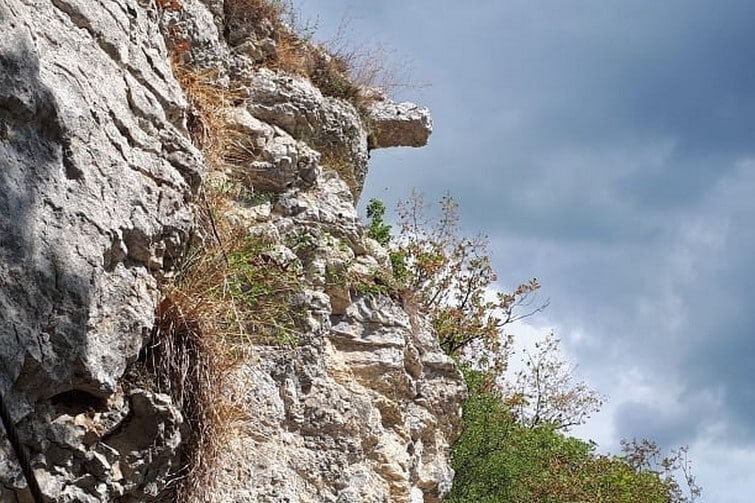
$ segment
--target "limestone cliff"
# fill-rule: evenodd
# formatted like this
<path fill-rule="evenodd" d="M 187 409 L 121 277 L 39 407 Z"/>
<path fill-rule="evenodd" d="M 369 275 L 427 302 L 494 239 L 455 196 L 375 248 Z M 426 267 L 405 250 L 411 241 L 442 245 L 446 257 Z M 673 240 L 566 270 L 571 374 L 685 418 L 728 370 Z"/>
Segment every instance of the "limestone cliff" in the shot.
<path fill-rule="evenodd" d="M 1 0 L 0 11 L 0 395 L 46 501 L 174 501 L 178 489 L 186 499 L 247 502 L 436 502 L 451 486 L 447 445 L 456 437 L 464 386 L 454 363 L 443 354 L 421 313 L 408 313 L 401 297 L 382 284 L 391 271 L 387 252 L 365 235 L 353 205 L 366 177 L 369 148 L 424 145 L 432 128 L 427 111 L 407 103 L 398 104 L 339 80 L 343 75 L 317 73 L 333 66 L 329 55 L 295 38 L 262 0 L 225 0 Z M 226 308 L 245 337 L 218 355 L 213 333 L 198 319 L 182 365 L 154 365 L 166 347 L 186 346 L 186 333 L 166 326 L 165 313 L 180 302 L 173 289 L 214 246 L 226 267 L 256 268 L 277 282 L 290 277 L 284 288 L 267 288 L 264 294 L 286 306 L 268 327 L 259 320 L 262 303 L 248 304 L 249 318 L 238 312 L 233 293 L 251 300 L 254 283 L 235 283 L 229 270 L 221 280 L 230 296 Z M 0 435 L 0 502 L 33 501 L 22 466 L 3 429 Z M 203 385 L 195 367 L 210 358 L 216 373 L 204 384 L 217 395 L 198 404 L 206 409 L 197 413 L 183 397 L 184 381 Z M 195 466 L 207 420 L 223 433 L 222 444 Z M 245 242 L 264 243 L 241 254 L 228 248 L 229 228 Z M 303 72 L 291 69 L 293 56 L 308 58 Z M 185 481 L 201 472 L 202 490 Z"/>

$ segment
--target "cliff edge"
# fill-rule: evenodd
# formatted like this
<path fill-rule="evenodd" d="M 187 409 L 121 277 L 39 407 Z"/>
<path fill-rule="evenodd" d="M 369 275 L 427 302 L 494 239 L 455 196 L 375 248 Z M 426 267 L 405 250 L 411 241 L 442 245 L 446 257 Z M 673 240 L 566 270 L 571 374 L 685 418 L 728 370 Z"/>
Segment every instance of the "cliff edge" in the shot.
<path fill-rule="evenodd" d="M 394 102 L 349 80 L 338 59 L 300 38 L 280 20 L 278 4 L 255 0 L 52 0 L 5 0 L 0 6 L 0 394 L 13 431 L 0 430 L 0 502 L 35 501 L 22 458 L 26 457 L 44 501 L 435 502 L 450 489 L 449 444 L 457 436 L 464 385 L 456 365 L 442 352 L 425 319 L 392 284 L 388 252 L 366 235 L 354 208 L 366 176 L 370 149 L 425 144 L 432 129 L 428 111 L 412 104 Z"/>

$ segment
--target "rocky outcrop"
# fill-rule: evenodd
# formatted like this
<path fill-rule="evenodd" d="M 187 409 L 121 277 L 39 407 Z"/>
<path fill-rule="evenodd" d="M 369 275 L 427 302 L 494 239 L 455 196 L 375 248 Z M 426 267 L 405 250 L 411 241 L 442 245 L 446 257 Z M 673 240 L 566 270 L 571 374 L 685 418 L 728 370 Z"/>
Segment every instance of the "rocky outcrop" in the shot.
<path fill-rule="evenodd" d="M 214 116 L 227 139 L 213 177 L 228 178 L 265 198 L 228 200 L 225 216 L 250 235 L 262 234 L 275 243 L 275 253 L 303 272 L 301 290 L 293 299 L 299 314 L 297 346 L 255 346 L 227 373 L 223 392 L 243 413 L 211 473 L 217 501 L 435 502 L 449 489 L 453 475 L 448 465 L 448 445 L 457 433 L 463 385 L 456 366 L 443 354 L 421 315 L 409 316 L 400 301 L 383 292 L 355 289 L 343 277 L 363 281 L 391 271 L 386 251 L 365 236 L 353 205 L 367 173 L 368 147 L 424 145 L 431 129 L 427 110 L 387 101 L 359 105 L 325 94 L 304 77 L 260 66 L 278 51 L 274 25 L 264 19 L 238 19 L 227 1 L 142 2 L 135 0 L 7 0 L 0 7 L 0 254 L 0 390 L 45 496 L 54 501 L 147 501 L 165 499 L 186 461 L 181 451 L 192 432 L 179 404 L 146 381 L 123 378 L 152 338 L 161 284 L 173 274 L 191 240 L 210 239 L 198 228 L 193 201 L 209 167 L 196 131 L 196 106 L 179 86 L 169 57 L 178 55 L 183 68 L 211 77 L 232 99 L 215 105 Z M 0 502 L 29 501 L 29 493 L 15 453 L 4 439 L 0 443 Z"/>
<path fill-rule="evenodd" d="M 440 350 L 434 336 L 419 317 L 411 318 L 397 301 L 385 295 L 362 294 L 327 280 L 334 270 L 342 270 L 350 277 L 384 268 L 387 257 L 367 253 L 378 245 L 362 234 L 348 188 L 340 178 L 326 172 L 310 190 L 283 194 L 260 227 L 271 225 L 285 243 L 306 235 L 306 247 L 289 246 L 308 278 L 312 289 L 301 293 L 297 308 L 306 314 L 306 343 L 294 349 L 258 348 L 258 356 L 234 371 L 230 393 L 249 419 L 229 444 L 223 458 L 218 501 L 405 502 L 437 501 L 450 487 L 453 475 L 447 462 L 449 440 L 455 438 L 463 390 L 456 367 Z M 254 207 L 237 211 L 250 213 L 250 223 L 258 213 Z"/>
<path fill-rule="evenodd" d="M 432 129 L 432 122 L 429 110 L 408 102 L 396 103 L 389 100 L 375 102 L 370 108 L 370 117 L 372 144 L 372 148 L 382 148 L 406 146 L 413 147 L 420 147 L 426 145 Z"/>

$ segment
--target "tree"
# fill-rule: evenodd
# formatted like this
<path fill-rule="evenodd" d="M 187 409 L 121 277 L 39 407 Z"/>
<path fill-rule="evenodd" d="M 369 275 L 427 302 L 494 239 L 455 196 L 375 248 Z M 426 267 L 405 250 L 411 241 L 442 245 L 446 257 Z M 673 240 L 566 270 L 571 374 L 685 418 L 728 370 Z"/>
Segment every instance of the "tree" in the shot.
<path fill-rule="evenodd" d="M 466 369 L 465 376 L 470 395 L 464 406 L 464 430 L 453 447 L 451 464 L 456 471 L 453 488 L 447 499 L 448 503 L 569 503 L 573 502 L 608 503 L 681 503 L 686 500 L 673 499 L 675 482 L 662 474 L 636 466 L 629 458 L 596 454 L 596 444 L 565 435 L 552 424 L 542 423 L 530 427 L 521 424 L 495 387 L 491 387 L 485 373 Z"/>
<path fill-rule="evenodd" d="M 393 249 L 396 259 L 406 270 L 404 280 L 408 290 L 414 292 L 414 299 L 420 310 L 428 314 L 441 346 L 450 355 L 458 356 L 466 348 L 476 343 L 490 355 L 505 354 L 511 338 L 502 337 L 502 329 L 507 325 L 544 309 L 547 303 L 534 307 L 532 296 L 541 287 L 535 278 L 520 285 L 511 293 L 492 291 L 497 278 L 490 261 L 486 237 L 481 235 L 474 238 L 463 237 L 459 229 L 458 205 L 448 193 L 439 202 L 440 217 L 434 220 L 427 217 L 427 208 L 422 197 L 414 192 L 408 201 L 399 203 L 397 211 L 400 229 Z M 505 357 L 496 363 L 500 366 L 505 366 Z"/>
<path fill-rule="evenodd" d="M 409 200 L 398 205 L 399 235 L 391 237 L 391 226 L 384 222 L 385 205 L 374 199 L 368 205 L 368 235 L 390 249 L 394 281 L 404 286 L 404 301 L 428 316 L 443 349 L 461 363 L 470 394 L 463 411 L 463 432 L 453 447 L 452 463 L 457 475 L 448 501 L 455 503 L 564 503 L 568 502 L 615 503 L 692 503 L 700 491 L 690 473 L 685 448 L 656 463 L 654 444 L 631 444 L 622 456 L 597 455 L 595 444 L 565 435 L 564 431 L 587 420 L 602 404 L 602 398 L 583 382 L 574 380 L 574 369 L 560 357 L 557 338 L 552 334 L 524 353 L 524 365 L 513 381 L 499 386 L 497 382 L 506 368 L 511 349 L 511 336 L 501 332 L 508 324 L 542 311 L 548 304 L 533 305 L 533 296 L 540 286 L 536 279 L 519 285 L 512 293 L 492 292 L 497 278 L 492 267 L 485 237 L 465 238 L 460 234 L 456 202 L 448 195 L 441 198 L 439 219 L 426 218 L 426 205 L 415 192 Z M 673 475 L 681 469 L 692 496 L 687 500 Z"/>
<path fill-rule="evenodd" d="M 694 503 L 701 496 L 702 488 L 696 483 L 696 479 L 692 471 L 692 464 L 688 454 L 688 446 L 683 446 L 672 450 L 665 457 L 655 442 L 647 439 L 633 440 L 622 440 L 621 445 L 623 454 L 622 458 L 638 472 L 656 474 L 664 480 L 669 489 L 669 503 Z M 682 478 L 682 484 L 676 479 L 679 474 Z"/>
<path fill-rule="evenodd" d="M 551 424 L 556 430 L 567 430 L 571 427 L 583 424 L 591 415 L 599 410 L 603 403 L 603 398 L 583 381 L 576 381 L 574 377 L 575 367 L 569 365 L 562 357 L 559 350 L 559 340 L 552 332 L 543 340 L 535 344 L 535 351 L 524 350 L 522 359 L 523 367 L 516 374 L 513 383 L 505 383 L 505 399 L 518 421 L 523 425 L 530 428 L 545 424 Z"/>

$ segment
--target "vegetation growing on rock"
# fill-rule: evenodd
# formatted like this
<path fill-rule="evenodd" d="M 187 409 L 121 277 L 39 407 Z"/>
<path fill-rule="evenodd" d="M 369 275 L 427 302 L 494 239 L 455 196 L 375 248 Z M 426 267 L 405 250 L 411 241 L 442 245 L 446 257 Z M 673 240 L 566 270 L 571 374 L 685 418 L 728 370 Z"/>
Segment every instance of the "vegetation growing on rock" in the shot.
<path fill-rule="evenodd" d="M 701 493 L 692 478 L 687 478 L 689 471 L 684 472 L 686 487 L 680 486 L 675 477 L 679 468 L 688 468 L 685 450 L 674 452 L 662 459 L 657 448 L 651 443 L 627 444 L 628 450 L 621 455 L 611 456 L 596 453 L 596 444 L 571 437 L 559 431 L 556 423 L 522 424 L 500 392 L 491 386 L 486 375 L 480 371 L 466 370 L 465 375 L 470 395 L 464 407 L 464 431 L 454 447 L 453 465 L 456 473 L 453 489 L 447 500 L 451 503 L 523 503 L 538 502 L 555 503 L 578 502 L 613 503 L 680 503 L 694 501 Z"/>
<path fill-rule="evenodd" d="M 512 321 L 540 310 L 537 280 L 526 281 L 510 293 L 488 295 L 496 279 L 482 238 L 461 238 L 453 199 L 443 199 L 440 222 L 425 228 L 417 200 L 402 208 L 399 235 L 391 237 L 384 206 L 373 202 L 365 230 L 353 206 L 364 181 L 369 148 L 424 145 L 433 128 L 427 111 L 412 104 L 396 104 L 364 85 L 350 52 L 329 54 L 283 22 L 281 3 L 261 0 L 114 0 L 106 16 L 91 2 L 10 2 L 0 19 L 11 35 L 0 49 L 5 99 L 16 105 L 0 110 L 7 127 L 0 148 L 8 151 L 8 169 L 0 173 L 0 194 L 14 217 L 3 222 L 2 250 L 8 285 L 1 296 L 4 307 L 3 386 L 11 391 L 10 423 L 15 419 L 47 497 L 70 501 L 399 501 L 438 501 L 451 489 L 450 442 L 458 436 L 465 388 L 457 363 L 472 356 L 471 391 L 465 435 L 475 433 L 475 416 L 499 429 L 500 450 L 483 450 L 463 436 L 456 449 L 457 462 L 486 469 L 459 473 L 458 492 L 489 496 L 492 484 L 519 479 L 509 493 L 526 498 L 550 497 L 550 488 L 533 482 L 546 471 L 565 484 L 573 474 L 567 461 L 552 467 L 552 458 L 597 459 L 589 448 L 561 436 L 548 408 L 536 407 L 532 417 L 527 385 L 504 397 L 491 384 L 508 362 L 510 339 L 499 335 Z M 0 499 L 23 500 L 25 487 L 12 461 L 0 469 Z M 626 459 L 635 475 L 648 471 L 640 454 Z M 474 411 L 479 404 L 492 409 L 495 417 Z M 580 421 L 582 409 L 563 409 Z M 653 450 L 639 443 L 642 455 Z"/>
<path fill-rule="evenodd" d="M 438 464 L 429 480 L 422 480 L 423 491 L 442 493 L 450 484 L 445 436 L 455 436 L 450 425 L 459 408 L 436 410 L 440 397 L 460 398 L 463 390 L 457 371 L 427 338 L 420 337 L 392 298 L 398 293 L 382 250 L 366 239 L 353 206 L 365 177 L 370 124 L 388 120 L 389 113 L 372 121 L 368 105 L 383 96 L 354 76 L 354 53 L 330 54 L 282 20 L 287 15 L 281 3 L 262 0 L 226 0 L 221 14 L 222 40 L 215 46 L 194 45 L 212 26 L 189 14 L 197 11 L 195 0 L 160 2 L 167 42 L 173 51 L 174 71 L 191 105 L 189 129 L 195 144 L 203 149 L 210 171 L 199 195 L 199 229 L 192 250 L 175 279 L 164 285 L 160 329 L 153 337 L 161 346 L 180 348 L 176 353 L 151 352 L 143 358 L 160 360 L 156 368 L 182 369 L 197 380 L 185 388 L 160 381 L 163 390 L 182 403 L 192 431 L 183 478 L 176 497 L 182 501 L 209 501 L 220 497 L 215 489 L 223 483 L 238 501 L 282 497 L 266 478 L 287 472 L 290 498 L 299 499 L 311 494 L 387 494 L 399 499 L 407 497 L 424 462 Z M 233 473 L 218 474 L 212 465 L 243 463 L 248 451 L 256 451 L 255 464 L 268 450 L 278 453 L 291 434 L 309 438 L 318 430 L 322 439 L 293 448 L 269 461 L 271 468 L 240 466 L 254 480 L 234 493 Z M 380 130 L 391 135 L 389 145 L 423 145 L 432 129 L 427 113 L 412 105 L 404 116 L 415 126 L 410 140 L 392 124 Z M 340 369 L 355 350 L 372 342 L 351 339 L 366 328 L 384 327 L 374 342 L 381 352 Z M 431 449 L 398 460 L 382 451 L 421 437 Z M 314 450 L 338 470 L 291 467 Z M 425 406 L 407 406 L 420 381 L 426 397 Z M 410 376 L 403 364 L 393 369 L 393 361 L 407 354 L 414 358 Z M 438 364 L 438 385 L 422 374 L 423 367 Z M 249 375 L 260 388 L 258 398 L 243 389 Z M 410 418 L 411 414 L 434 415 L 436 423 L 422 423 Z M 255 420 L 266 433 L 249 433 L 242 425 Z M 334 405 L 321 397 L 326 395 L 349 395 Z M 359 487 L 346 482 L 351 478 L 372 481 Z M 187 338 L 196 342 L 185 351 L 179 343 Z M 448 390 L 433 398 L 434 388 L 442 385 Z M 267 408 L 251 403 L 265 399 Z M 443 429 L 441 436 L 427 431 Z M 380 379 L 372 377 L 382 367 Z"/>

